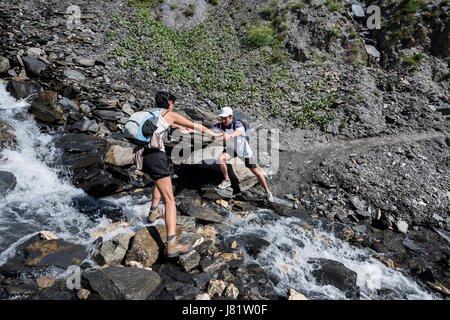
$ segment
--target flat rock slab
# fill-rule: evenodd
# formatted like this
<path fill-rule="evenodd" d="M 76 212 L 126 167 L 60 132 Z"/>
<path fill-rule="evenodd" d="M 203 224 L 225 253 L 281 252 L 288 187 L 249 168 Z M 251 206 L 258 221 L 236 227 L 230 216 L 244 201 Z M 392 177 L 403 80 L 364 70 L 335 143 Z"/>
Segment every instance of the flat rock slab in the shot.
<path fill-rule="evenodd" d="M 181 211 L 187 215 L 194 217 L 202 222 L 207 222 L 220 223 L 224 221 L 224 218 L 213 209 L 206 207 L 196 206 L 198 205 L 192 204 L 182 203 L 179 207 Z"/>
<path fill-rule="evenodd" d="M 23 264 L 28 267 L 39 266 L 56 266 L 62 268 L 66 268 L 72 265 L 80 265 L 87 256 L 88 254 L 84 246 L 68 242 L 62 239 L 50 240 L 41 240 L 39 234 L 38 234 L 16 248 L 16 259 L 24 257 Z"/>
<path fill-rule="evenodd" d="M 55 139 L 55 145 L 58 147 L 63 149 L 68 152 L 79 152 L 92 151 L 101 149 L 107 145 L 106 141 L 102 139 L 85 134 L 66 134 L 68 135 L 61 136 Z"/>
<path fill-rule="evenodd" d="M 161 282 L 161 278 L 156 272 L 138 268 L 116 267 L 110 267 L 105 269 L 88 272 L 83 275 L 82 283 L 92 292 L 91 296 L 101 300 L 145 300 L 151 295 Z"/>

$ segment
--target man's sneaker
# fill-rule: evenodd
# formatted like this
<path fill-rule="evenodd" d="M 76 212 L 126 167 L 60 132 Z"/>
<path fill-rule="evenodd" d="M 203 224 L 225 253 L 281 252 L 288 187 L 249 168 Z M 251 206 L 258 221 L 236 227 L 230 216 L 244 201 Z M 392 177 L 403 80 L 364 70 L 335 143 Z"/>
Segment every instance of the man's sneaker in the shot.
<path fill-rule="evenodd" d="M 152 223 L 162 216 L 164 213 L 162 209 L 160 207 L 149 213 L 148 220 L 148 222 Z"/>
<path fill-rule="evenodd" d="M 175 238 L 170 241 L 168 241 L 165 250 L 165 255 L 169 258 L 177 257 L 178 255 L 187 253 L 189 252 L 193 249 L 192 245 L 189 245 L 179 244 L 176 238 Z"/>
<path fill-rule="evenodd" d="M 223 180 L 218 186 L 219 189 L 224 189 L 231 186 L 231 182 L 228 180 Z"/>
<path fill-rule="evenodd" d="M 269 202 L 273 203 L 274 201 L 274 200 L 273 196 L 271 192 L 267 192 L 266 194 L 266 198 L 268 201 Z"/>

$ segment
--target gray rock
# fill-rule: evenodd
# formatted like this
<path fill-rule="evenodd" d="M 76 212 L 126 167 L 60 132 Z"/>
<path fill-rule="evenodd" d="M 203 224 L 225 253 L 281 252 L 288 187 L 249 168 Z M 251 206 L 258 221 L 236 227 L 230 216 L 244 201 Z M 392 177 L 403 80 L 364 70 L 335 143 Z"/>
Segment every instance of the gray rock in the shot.
<path fill-rule="evenodd" d="M 200 261 L 200 256 L 198 252 L 194 250 L 192 250 L 192 251 L 186 254 L 182 255 L 180 255 L 179 260 L 181 265 L 187 273 L 188 272 L 195 268 L 199 265 Z"/>
<path fill-rule="evenodd" d="M 64 71 L 64 75 L 69 79 L 77 81 L 83 81 L 85 80 L 85 76 L 80 72 L 75 70 L 67 69 Z"/>
<path fill-rule="evenodd" d="M 221 257 L 209 257 L 210 256 L 207 257 L 201 261 L 200 265 L 203 271 L 212 273 L 217 272 L 220 268 L 226 264 L 226 261 Z"/>
<path fill-rule="evenodd" d="M 366 52 L 370 55 L 376 58 L 380 58 L 380 53 L 374 46 L 370 45 L 365 45 Z"/>
<path fill-rule="evenodd" d="M 26 53 L 27 53 L 28 56 L 32 57 L 37 58 L 42 55 L 42 50 L 39 48 L 29 48 Z"/>
<path fill-rule="evenodd" d="M 85 120 L 87 121 L 78 122 L 74 123 L 72 127 L 74 129 L 76 129 L 82 132 L 87 132 L 87 131 L 95 133 L 98 132 L 99 128 L 99 127 L 95 120 Z"/>
<path fill-rule="evenodd" d="M 112 109 L 116 108 L 117 104 L 119 103 L 119 99 L 115 97 L 111 97 L 111 98 L 99 100 L 98 103 L 98 108 L 101 109 Z"/>
<path fill-rule="evenodd" d="M 341 263 L 337 261 L 318 258 L 320 259 L 313 259 L 307 262 L 314 264 L 316 267 L 312 274 L 315 278 L 318 283 L 322 285 L 332 285 L 340 290 L 349 298 L 355 297 L 357 290 L 356 282 L 357 280 L 357 274 L 355 271 L 351 270 L 346 267 Z"/>
<path fill-rule="evenodd" d="M 18 81 L 14 80 L 10 80 L 7 85 L 7 90 L 14 98 L 18 99 L 22 99 L 27 97 L 33 94 L 37 94 L 41 91 L 41 87 L 37 84 L 33 82 Z"/>
<path fill-rule="evenodd" d="M 254 258 L 258 256 L 258 255 L 262 250 L 270 245 L 270 242 L 262 238 L 260 235 L 252 233 L 248 233 L 241 235 L 233 236 L 226 239 L 226 243 L 229 247 L 233 241 L 236 241 L 239 247 L 243 248 L 247 253 Z"/>
<path fill-rule="evenodd" d="M 408 230 L 408 225 L 405 221 L 399 220 L 398 222 L 397 220 L 396 226 L 399 232 L 406 234 Z"/>
<path fill-rule="evenodd" d="M 4 74 L 7 73 L 10 68 L 10 66 L 9 59 L 2 56 L 0 56 L 0 74 Z"/>
<path fill-rule="evenodd" d="M 191 204 L 184 202 L 183 201 L 179 207 L 179 208 L 183 213 L 190 216 L 195 218 L 200 221 L 205 222 L 209 222 L 220 223 L 224 221 L 224 218 L 214 210 L 210 208 L 206 207 L 201 207 L 196 205 L 192 203 Z"/>
<path fill-rule="evenodd" d="M 83 57 L 76 57 L 71 60 L 74 62 L 74 63 L 84 67 L 91 67 L 95 65 L 96 60 L 91 58 Z"/>
<path fill-rule="evenodd" d="M 105 154 L 104 158 L 105 162 L 116 166 L 128 166 L 133 164 L 134 160 L 133 149 L 131 148 L 126 147 L 122 147 L 118 145 L 112 145 Z"/>
<path fill-rule="evenodd" d="M 79 109 L 77 105 L 72 101 L 69 99 L 65 97 L 64 97 L 57 102 L 62 105 L 65 111 L 66 110 L 71 110 L 78 111 Z"/>
<path fill-rule="evenodd" d="M 15 187 L 17 182 L 16 177 L 11 172 L 5 171 L 0 171 L 0 194 L 5 196 L 6 192 L 14 190 Z"/>
<path fill-rule="evenodd" d="M 357 17 L 364 17 L 365 15 L 364 9 L 359 5 L 352 5 L 351 7 L 353 14 Z"/>
<path fill-rule="evenodd" d="M 36 58 L 35 58 L 27 56 L 21 58 L 24 64 L 27 74 L 30 74 L 35 76 L 39 76 L 44 69 L 45 71 L 46 65 L 46 64 L 40 60 Z"/>
<path fill-rule="evenodd" d="M 110 266 L 119 265 L 125 256 L 128 248 L 129 242 L 133 234 L 129 233 L 123 233 L 116 236 L 111 240 L 103 243 L 99 251 L 99 254 L 95 256 L 96 262 L 100 265 L 108 264 Z"/>
<path fill-rule="evenodd" d="M 108 144 L 105 140 L 85 134 L 68 134 L 55 138 L 55 145 L 58 147 L 63 149 L 68 152 L 74 152 L 97 151 L 103 149 Z"/>
<path fill-rule="evenodd" d="M 97 110 L 93 112 L 95 113 L 94 114 L 103 119 L 106 120 L 118 121 L 119 120 L 124 116 L 122 112 L 118 112 L 109 110 Z"/>
<path fill-rule="evenodd" d="M 83 282 L 91 292 L 91 297 L 93 296 L 101 300 L 145 300 L 154 292 L 161 282 L 161 278 L 156 272 L 138 268 L 128 268 L 115 266 L 108 268 L 85 273 L 83 276 Z"/>

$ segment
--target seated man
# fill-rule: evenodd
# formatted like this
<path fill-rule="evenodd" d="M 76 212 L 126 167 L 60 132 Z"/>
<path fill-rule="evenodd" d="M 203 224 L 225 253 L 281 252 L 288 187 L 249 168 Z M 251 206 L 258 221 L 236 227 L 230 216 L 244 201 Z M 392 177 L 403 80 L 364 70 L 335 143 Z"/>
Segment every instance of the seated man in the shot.
<path fill-rule="evenodd" d="M 245 161 L 245 166 L 257 177 L 259 182 L 264 188 L 266 193 L 266 197 L 269 202 L 274 202 L 273 196 L 269 189 L 264 176 L 261 171 L 257 166 L 255 158 L 253 157 L 253 153 L 247 140 L 245 137 L 246 134 L 244 125 L 239 121 L 235 120 L 235 126 L 233 122 L 233 109 L 226 107 L 221 110 L 219 115 L 221 122 L 211 127 L 216 131 L 220 130 L 223 134 L 223 141 L 226 141 L 226 147 L 223 152 L 218 158 L 220 169 L 225 179 L 219 184 L 218 188 L 225 189 L 231 185 L 226 164 L 226 161 L 237 156 Z"/>

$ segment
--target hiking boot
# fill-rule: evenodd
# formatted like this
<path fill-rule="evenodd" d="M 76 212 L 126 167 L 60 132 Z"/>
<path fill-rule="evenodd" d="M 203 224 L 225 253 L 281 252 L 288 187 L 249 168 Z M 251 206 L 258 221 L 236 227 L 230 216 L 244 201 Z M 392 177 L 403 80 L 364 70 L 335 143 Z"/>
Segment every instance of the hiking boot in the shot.
<path fill-rule="evenodd" d="M 165 255 L 169 258 L 177 257 L 178 255 L 187 253 L 189 252 L 193 249 L 192 245 L 179 244 L 176 238 L 175 238 L 170 241 L 168 241 L 165 250 Z"/>
<path fill-rule="evenodd" d="M 164 213 L 162 209 L 160 207 L 149 213 L 148 220 L 148 222 L 152 223 L 162 216 Z"/>
<path fill-rule="evenodd" d="M 267 192 L 265 196 L 267 200 L 267 201 L 272 203 L 274 202 L 274 198 L 271 192 Z"/>
<path fill-rule="evenodd" d="M 218 186 L 219 189 L 224 189 L 231 186 L 231 182 L 228 180 L 223 180 Z"/>

